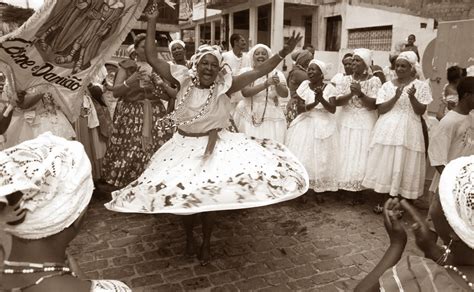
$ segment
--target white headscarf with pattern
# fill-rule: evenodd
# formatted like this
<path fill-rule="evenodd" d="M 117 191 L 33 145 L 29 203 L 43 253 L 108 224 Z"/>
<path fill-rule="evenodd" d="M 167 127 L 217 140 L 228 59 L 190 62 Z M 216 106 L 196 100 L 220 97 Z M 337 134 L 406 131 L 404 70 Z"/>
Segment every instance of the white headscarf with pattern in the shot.
<path fill-rule="evenodd" d="M 94 188 L 92 179 L 90 162 L 81 143 L 64 139 L 47 132 L 32 140 L 27 141 L 13 147 L 0 152 L 0 202 L 7 202 L 7 196 L 19 191 L 23 194 L 20 200 L 20 208 L 26 210 L 26 215 L 23 222 L 17 225 L 6 225 L 6 231 L 19 238 L 32 239 L 41 239 L 59 233 L 76 221 L 89 203 Z"/>
<path fill-rule="evenodd" d="M 448 163 L 442 173 L 440 178 L 439 191 L 440 201 L 446 218 L 452 228 L 462 241 L 472 249 L 474 249 L 474 156 L 458 158 Z"/>

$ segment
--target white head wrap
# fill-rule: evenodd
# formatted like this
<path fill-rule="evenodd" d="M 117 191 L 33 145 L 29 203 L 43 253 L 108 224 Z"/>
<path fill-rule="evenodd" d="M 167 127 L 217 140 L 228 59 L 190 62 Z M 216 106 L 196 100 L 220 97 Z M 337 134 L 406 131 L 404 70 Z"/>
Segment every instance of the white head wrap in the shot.
<path fill-rule="evenodd" d="M 329 69 L 325 62 L 318 60 L 314 59 L 312 60 L 311 60 L 308 67 L 312 65 L 313 64 L 317 65 L 320 69 L 323 75 L 323 77 L 324 79 L 327 75 L 328 77 L 328 71 Z"/>
<path fill-rule="evenodd" d="M 474 156 L 457 158 L 450 162 L 445 168 L 441 176 L 439 188 L 440 201 L 446 218 L 452 228 L 462 241 L 467 244 L 470 248 L 474 249 Z"/>
<path fill-rule="evenodd" d="M 474 77 L 474 65 L 472 65 L 466 68 L 467 75 L 465 76 L 467 77 Z"/>
<path fill-rule="evenodd" d="M 419 64 L 417 55 L 412 51 L 405 51 L 403 52 L 402 52 L 398 55 L 397 60 L 401 59 L 404 60 L 405 60 L 410 63 L 411 66 L 415 69 L 417 77 L 417 79 L 424 80 L 424 75 L 422 71 L 421 65 Z"/>
<path fill-rule="evenodd" d="M 220 49 L 220 47 L 213 45 L 215 46 L 207 45 L 201 45 L 197 50 L 195 54 L 191 57 L 191 61 L 194 69 L 200 61 L 205 55 L 210 54 L 216 57 L 220 66 L 222 67 L 223 63 L 223 58 Z"/>
<path fill-rule="evenodd" d="M 354 49 L 353 54 L 355 57 L 356 55 L 359 56 L 364 62 L 364 63 L 369 71 L 371 71 L 372 59 L 372 51 L 368 49 L 364 48 L 357 48 L 359 49 Z"/>
<path fill-rule="evenodd" d="M 250 59 L 250 63 L 252 68 L 254 68 L 254 55 L 257 49 L 263 48 L 264 49 L 267 51 L 268 58 L 270 58 L 272 56 L 272 52 L 270 48 L 267 46 L 263 44 L 256 44 L 256 45 L 252 47 L 249 51 L 248 55 Z"/>
<path fill-rule="evenodd" d="M 185 47 L 185 43 L 181 40 L 175 40 L 171 41 L 168 47 L 170 52 L 172 52 L 172 49 L 175 44 L 180 44 L 184 49 Z"/>
<path fill-rule="evenodd" d="M 57 137 L 48 132 L 35 139 L 24 142 L 18 145 L 0 152 L 0 201 L 5 202 L 6 196 L 19 191 L 23 193 L 20 207 L 26 210 L 26 216 L 23 222 L 17 225 L 6 225 L 5 230 L 17 237 L 28 239 L 38 239 L 57 234 L 74 223 L 89 203 L 93 190 L 93 184 L 90 162 L 81 143 L 74 141 L 68 141 L 63 138 Z"/>

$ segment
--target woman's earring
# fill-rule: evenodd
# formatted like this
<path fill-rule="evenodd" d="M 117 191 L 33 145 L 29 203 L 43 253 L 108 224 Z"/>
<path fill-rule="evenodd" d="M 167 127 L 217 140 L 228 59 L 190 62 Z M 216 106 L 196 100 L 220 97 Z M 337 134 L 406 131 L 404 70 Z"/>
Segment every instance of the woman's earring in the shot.
<path fill-rule="evenodd" d="M 445 264 L 451 252 L 451 247 L 453 240 L 451 237 L 450 240 L 447 246 L 445 245 L 442 246 L 445 251 L 444 252 L 441 256 L 437 261 L 438 264 L 443 265 Z"/>

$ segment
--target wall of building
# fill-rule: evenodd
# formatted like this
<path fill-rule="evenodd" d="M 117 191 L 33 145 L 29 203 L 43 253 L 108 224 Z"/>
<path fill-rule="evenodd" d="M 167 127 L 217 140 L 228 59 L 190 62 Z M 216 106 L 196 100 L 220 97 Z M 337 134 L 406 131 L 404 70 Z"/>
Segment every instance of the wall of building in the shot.
<path fill-rule="evenodd" d="M 439 21 L 470 19 L 474 18 L 474 1 L 470 0 L 425 0 L 421 1 L 405 0 L 350 0 L 352 5 L 360 5 L 371 6 L 375 8 L 379 7 L 388 10 L 395 12 L 399 12 L 437 19 Z"/>

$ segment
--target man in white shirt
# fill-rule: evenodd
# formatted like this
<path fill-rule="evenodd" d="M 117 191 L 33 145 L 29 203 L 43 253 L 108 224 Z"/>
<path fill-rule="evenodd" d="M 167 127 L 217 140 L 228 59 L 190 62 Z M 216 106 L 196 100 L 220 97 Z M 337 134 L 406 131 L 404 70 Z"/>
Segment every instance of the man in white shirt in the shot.
<path fill-rule="evenodd" d="M 234 76 L 240 74 L 240 69 L 251 66 L 246 54 L 242 51 L 247 48 L 247 43 L 243 36 L 239 34 L 232 34 L 230 38 L 230 45 L 232 46 L 232 50 L 230 50 L 222 54 L 224 60 L 230 67 Z"/>
<path fill-rule="evenodd" d="M 243 36 L 239 34 L 232 34 L 230 38 L 230 44 L 233 49 L 223 53 L 222 56 L 225 63 L 227 63 L 232 71 L 232 76 L 239 75 L 241 70 L 246 67 L 250 67 L 250 61 L 248 55 L 242 50 L 246 49 L 247 43 Z M 234 109 L 240 100 L 244 99 L 240 91 L 232 94 L 231 97 L 231 103 Z"/>
<path fill-rule="evenodd" d="M 435 192 L 437 188 L 440 175 L 444 169 L 444 166 L 454 159 L 464 156 L 474 155 L 474 124 L 472 115 L 470 113 L 474 107 L 474 77 L 466 77 L 458 86 L 459 102 L 454 109 L 448 112 L 441 120 L 439 124 L 434 130 L 430 140 L 428 151 L 431 164 L 437 169 L 438 173 L 433 179 L 430 191 Z"/>

